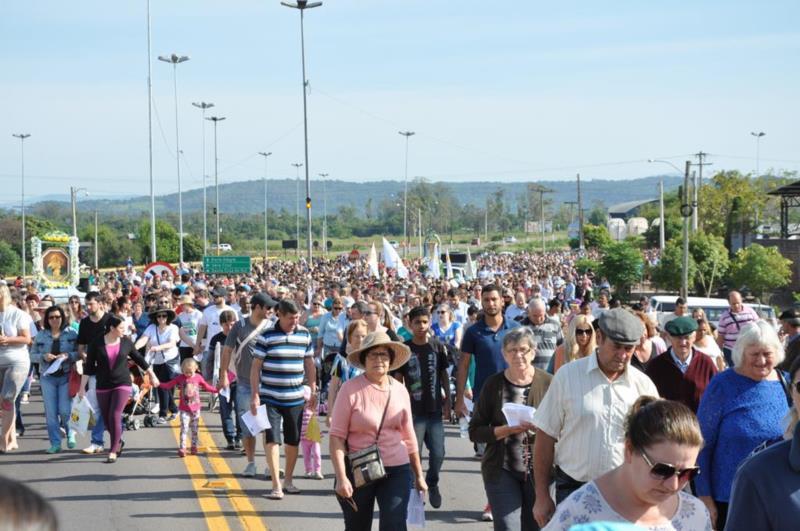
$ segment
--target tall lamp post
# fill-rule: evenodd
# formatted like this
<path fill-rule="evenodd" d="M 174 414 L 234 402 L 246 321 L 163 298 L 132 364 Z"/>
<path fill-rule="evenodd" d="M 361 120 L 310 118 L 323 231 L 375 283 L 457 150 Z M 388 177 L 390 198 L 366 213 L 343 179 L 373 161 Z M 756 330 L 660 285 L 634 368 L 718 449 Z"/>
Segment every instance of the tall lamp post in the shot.
<path fill-rule="evenodd" d="M 12 134 L 12 136 L 18 138 L 20 141 L 21 185 L 21 206 L 22 232 L 22 276 L 25 277 L 26 273 L 26 226 L 25 203 L 25 177 L 24 154 L 24 141 L 31 136 L 31 134 L 24 133 Z"/>
<path fill-rule="evenodd" d="M 214 158 L 215 186 L 215 208 L 214 208 L 216 220 L 216 254 L 220 255 L 220 221 L 219 198 L 218 167 L 218 155 L 217 128 L 218 122 L 225 120 L 225 117 L 212 116 L 205 119 L 212 121 L 214 124 Z"/>
<path fill-rule="evenodd" d="M 408 168 L 408 154 L 409 138 L 416 133 L 412 131 L 398 131 L 399 134 L 405 137 L 405 161 L 404 184 L 403 219 L 403 230 L 404 252 L 404 256 L 406 255 L 409 243 L 407 236 L 407 194 L 408 186 L 407 188 Z"/>
<path fill-rule="evenodd" d="M 203 193 L 203 251 L 204 257 L 207 253 L 207 246 L 208 242 L 207 231 L 207 198 L 206 175 L 206 156 L 205 149 L 206 145 L 205 136 L 205 132 L 206 110 L 215 106 L 213 103 L 201 102 L 193 102 L 192 105 L 202 110 L 202 171 Z"/>
<path fill-rule="evenodd" d="M 150 234 L 151 262 L 155 262 L 157 258 L 156 225 L 155 202 L 153 167 L 153 146 L 152 123 L 152 78 L 151 29 L 150 0 L 147 0 L 147 79 L 148 105 L 148 164 L 150 196 Z"/>
<path fill-rule="evenodd" d="M 77 199 L 77 194 L 82 191 L 84 192 L 85 196 L 89 195 L 87 188 L 80 188 L 70 187 L 70 195 L 71 203 L 72 219 L 73 237 L 77 238 L 77 205 L 76 207 Z"/>
<path fill-rule="evenodd" d="M 268 255 L 268 186 L 267 181 L 268 157 L 272 155 L 272 152 L 259 152 L 259 155 L 264 156 L 264 175 L 263 179 L 264 199 L 264 260 L 265 270 L 266 272 L 266 267 Z"/>
<path fill-rule="evenodd" d="M 329 173 L 319 173 L 318 175 L 322 178 L 323 186 L 323 213 L 322 236 L 322 240 L 323 252 L 326 257 L 327 255 L 327 192 L 326 179 L 329 175 Z"/>
<path fill-rule="evenodd" d="M 307 87 L 305 62 L 304 45 L 304 10 L 319 7 L 323 4 L 319 1 L 310 3 L 306 0 L 297 0 L 293 3 L 281 1 L 281 4 L 287 7 L 299 10 L 300 14 L 301 46 L 302 81 L 304 123 L 304 141 L 305 163 L 306 202 L 307 224 L 307 244 L 308 268 L 312 268 L 312 248 L 311 215 L 310 181 L 309 174 L 308 146 L 307 103 L 306 87 Z"/>
<path fill-rule="evenodd" d="M 300 228 L 300 220 L 299 205 L 300 201 L 299 182 L 299 169 L 304 165 L 301 163 L 291 163 L 296 169 L 296 233 L 296 255 L 299 256 L 299 249 L 300 241 L 299 236 Z"/>
<path fill-rule="evenodd" d="M 765 136 L 764 132 L 753 132 L 749 133 L 756 139 L 756 177 L 760 176 L 760 170 L 759 166 L 760 158 L 760 139 Z"/>
<path fill-rule="evenodd" d="M 176 168 L 178 183 L 178 199 L 179 221 L 179 269 L 183 269 L 184 257 L 184 247 L 183 243 L 184 239 L 183 222 L 182 197 L 182 189 L 180 167 L 180 160 L 181 152 L 179 146 L 179 132 L 177 80 L 177 65 L 191 59 L 187 56 L 183 56 L 173 53 L 171 55 L 157 57 L 160 61 L 172 64 L 173 68 L 173 78 L 175 117 L 176 158 Z"/>

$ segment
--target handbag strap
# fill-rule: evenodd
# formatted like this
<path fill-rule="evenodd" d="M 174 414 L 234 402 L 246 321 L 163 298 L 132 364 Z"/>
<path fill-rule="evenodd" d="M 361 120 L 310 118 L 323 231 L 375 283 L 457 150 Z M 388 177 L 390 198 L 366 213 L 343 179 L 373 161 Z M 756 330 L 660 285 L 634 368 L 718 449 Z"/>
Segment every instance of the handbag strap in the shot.
<path fill-rule="evenodd" d="M 379 436 L 383 426 L 388 409 L 389 404 L 391 399 L 391 387 L 392 383 L 390 379 L 389 384 L 389 391 L 387 400 L 381 419 L 376 436 L 375 440 L 375 444 L 379 443 L 378 442 Z"/>
<path fill-rule="evenodd" d="M 787 382 L 782 370 L 778 369 L 776 371 L 780 381 L 783 390 L 786 396 L 789 408 L 793 408 L 793 401 L 791 395 L 790 384 Z"/>

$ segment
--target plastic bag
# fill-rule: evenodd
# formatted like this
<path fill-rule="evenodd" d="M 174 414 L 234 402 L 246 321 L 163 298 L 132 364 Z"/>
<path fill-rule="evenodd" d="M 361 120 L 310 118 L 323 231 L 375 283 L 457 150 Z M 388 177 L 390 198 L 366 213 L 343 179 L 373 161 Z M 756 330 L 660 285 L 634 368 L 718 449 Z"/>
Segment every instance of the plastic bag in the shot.
<path fill-rule="evenodd" d="M 425 528 L 425 517 L 423 493 L 415 489 L 411 489 L 407 511 L 407 525 L 410 527 Z"/>
<path fill-rule="evenodd" d="M 89 424 L 94 412 L 88 400 L 85 396 L 81 398 L 76 395 L 72 402 L 71 412 L 69 422 L 69 428 L 77 432 L 82 435 L 86 434 L 90 427 Z"/>
<path fill-rule="evenodd" d="M 321 443 L 321 432 L 317 415 L 313 415 L 310 419 L 306 428 L 305 439 L 314 442 Z"/>

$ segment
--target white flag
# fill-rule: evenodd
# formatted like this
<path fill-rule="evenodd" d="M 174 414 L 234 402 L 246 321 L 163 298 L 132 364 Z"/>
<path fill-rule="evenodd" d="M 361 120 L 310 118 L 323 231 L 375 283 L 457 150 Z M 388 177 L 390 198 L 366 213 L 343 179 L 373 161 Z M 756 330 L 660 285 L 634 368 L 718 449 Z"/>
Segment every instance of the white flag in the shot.
<path fill-rule="evenodd" d="M 465 275 L 466 279 L 470 280 L 474 279 L 476 275 L 475 276 L 474 266 L 471 258 L 471 254 L 469 248 L 467 248 L 467 261 L 465 267 Z"/>
<path fill-rule="evenodd" d="M 383 259 L 387 268 L 396 268 L 398 278 L 408 278 L 409 273 L 397 252 L 385 238 L 383 238 Z"/>
<path fill-rule="evenodd" d="M 429 262 L 429 270 L 430 268 L 432 278 L 437 279 L 441 279 L 441 265 L 439 255 L 439 249 L 438 245 L 435 245 L 433 254 Z"/>
<path fill-rule="evenodd" d="M 374 277 L 379 278 L 380 274 L 379 273 L 377 251 L 373 242 L 371 248 L 367 262 L 369 269 L 369 274 Z"/>
<path fill-rule="evenodd" d="M 454 278 L 454 274 L 453 272 L 452 265 L 449 253 L 449 246 L 446 252 L 446 278 L 449 280 Z"/>

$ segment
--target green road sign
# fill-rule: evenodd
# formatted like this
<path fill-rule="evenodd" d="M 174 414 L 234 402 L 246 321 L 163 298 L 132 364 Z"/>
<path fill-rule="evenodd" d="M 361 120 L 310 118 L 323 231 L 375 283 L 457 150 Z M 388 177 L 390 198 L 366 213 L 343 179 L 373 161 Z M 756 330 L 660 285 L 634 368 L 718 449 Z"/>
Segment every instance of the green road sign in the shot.
<path fill-rule="evenodd" d="M 209 274 L 249 274 L 251 270 L 251 258 L 247 256 L 203 256 L 203 267 L 205 272 Z"/>

